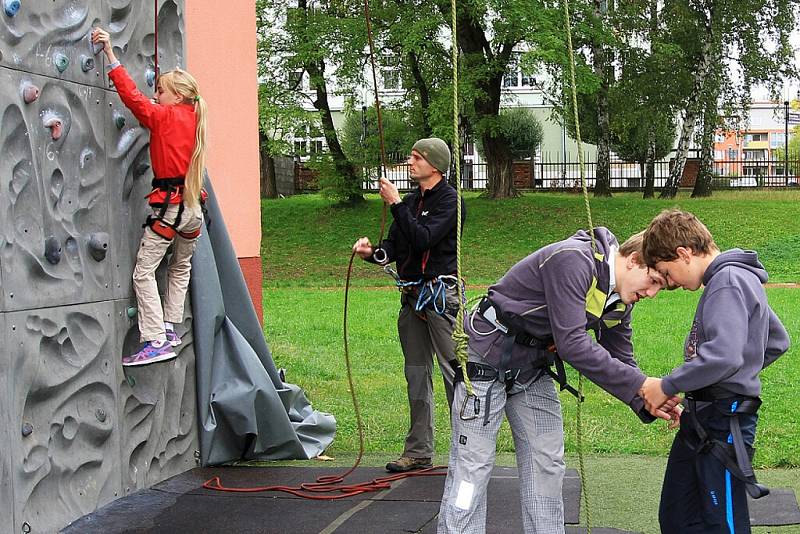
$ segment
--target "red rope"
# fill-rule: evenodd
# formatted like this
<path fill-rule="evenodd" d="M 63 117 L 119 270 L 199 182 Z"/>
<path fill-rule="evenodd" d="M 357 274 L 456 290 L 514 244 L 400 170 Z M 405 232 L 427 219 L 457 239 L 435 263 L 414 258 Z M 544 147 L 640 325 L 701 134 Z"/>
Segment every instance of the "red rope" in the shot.
<path fill-rule="evenodd" d="M 374 479 L 370 481 L 354 484 L 341 485 L 345 477 L 353 471 L 354 467 L 341 475 L 328 475 L 319 477 L 315 483 L 302 483 L 298 486 L 283 486 L 279 485 L 248 487 L 230 487 L 222 485 L 220 477 L 214 477 L 204 483 L 203 488 L 218 491 L 240 493 L 248 493 L 274 491 L 288 493 L 303 498 L 315 500 L 335 500 L 351 497 L 359 494 L 384 490 L 391 488 L 391 482 L 411 477 L 440 476 L 446 475 L 446 466 L 434 466 L 430 468 L 380 477 Z"/>
<path fill-rule="evenodd" d="M 158 65 L 158 0 L 154 0 L 154 60 L 154 69 L 155 79 L 157 80 L 159 74 Z M 154 82 L 154 89 L 156 84 Z"/>
<path fill-rule="evenodd" d="M 346 276 L 344 299 L 343 329 L 345 360 L 350 392 L 356 417 L 359 436 L 359 451 L 354 465 L 344 473 L 340 475 L 326 475 L 317 478 L 316 482 L 310 483 L 302 483 L 298 486 L 283 486 L 279 485 L 247 487 L 229 487 L 222 484 L 220 477 L 216 476 L 206 481 L 202 487 L 206 489 L 227 492 L 248 493 L 274 491 L 288 493 L 299 497 L 316 500 L 335 500 L 349 497 L 363 493 L 380 491 L 392 488 L 390 482 L 410 477 L 427 476 L 439 476 L 446 475 L 447 466 L 435 466 L 430 468 L 380 477 L 368 482 L 353 484 L 342 485 L 343 480 L 356 469 L 362 460 L 364 452 L 364 441 L 363 424 L 353 381 L 348 342 L 348 312 L 349 290 L 355 252 L 352 252 Z M 330 495 L 320 495 L 326 493 Z"/>

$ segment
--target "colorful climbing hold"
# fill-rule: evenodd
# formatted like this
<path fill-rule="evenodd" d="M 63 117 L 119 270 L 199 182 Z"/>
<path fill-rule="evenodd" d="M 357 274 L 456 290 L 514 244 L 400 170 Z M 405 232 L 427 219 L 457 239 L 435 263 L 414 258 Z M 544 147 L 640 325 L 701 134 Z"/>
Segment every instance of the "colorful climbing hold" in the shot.
<path fill-rule="evenodd" d="M 114 122 L 115 125 L 118 130 L 122 130 L 125 126 L 126 122 L 125 116 L 118 112 L 119 111 L 115 111 L 112 113 Z"/>
<path fill-rule="evenodd" d="M 21 5 L 19 0 L 3 0 L 5 14 L 9 17 L 14 17 L 18 12 L 21 6 Z"/>
<path fill-rule="evenodd" d="M 126 312 L 128 317 L 132 319 L 132 318 L 136 317 L 138 313 L 138 309 L 132 306 L 127 308 Z"/>
<path fill-rule="evenodd" d="M 152 69 L 147 69 L 146 74 L 146 81 L 148 85 L 148 86 L 153 87 L 155 83 L 156 74 L 154 70 Z"/>
<path fill-rule="evenodd" d="M 63 122 L 58 116 L 51 112 L 44 114 L 43 120 L 43 124 L 45 127 L 50 129 L 51 135 L 52 140 L 56 140 L 60 139 L 63 133 Z"/>
<path fill-rule="evenodd" d="M 59 52 L 55 54 L 54 59 L 54 63 L 59 73 L 63 73 L 69 65 L 69 58 L 64 54 Z"/>
<path fill-rule="evenodd" d="M 38 99 L 40 92 L 39 88 L 35 85 L 28 82 L 24 82 L 22 89 L 22 93 L 23 99 L 26 104 L 30 104 Z"/>

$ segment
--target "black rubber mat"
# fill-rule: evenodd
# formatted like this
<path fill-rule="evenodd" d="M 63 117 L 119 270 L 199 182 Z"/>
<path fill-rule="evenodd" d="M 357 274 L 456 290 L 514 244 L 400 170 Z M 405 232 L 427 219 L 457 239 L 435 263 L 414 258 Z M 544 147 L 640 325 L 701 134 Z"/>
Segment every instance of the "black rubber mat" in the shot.
<path fill-rule="evenodd" d="M 800 524 L 800 509 L 793 489 L 779 488 L 771 488 L 770 494 L 760 499 L 755 500 L 749 499 L 748 503 L 750 515 L 751 525 L 756 526 L 778 526 Z"/>
<path fill-rule="evenodd" d="M 218 475 L 225 486 L 236 487 L 279 485 L 295 486 L 303 482 L 312 482 L 322 475 L 340 475 L 345 468 L 247 467 L 224 468 L 198 468 L 163 482 L 151 488 L 118 500 L 75 522 L 62 531 L 69 534 L 91 532 L 140 534 L 145 533 L 202 532 L 273 533 L 368 533 L 435 532 L 445 476 L 414 477 L 393 482 L 391 489 L 335 501 L 311 501 L 280 492 L 232 493 L 203 489 L 203 482 Z M 490 482 L 487 522 L 491 532 L 499 534 L 522 532 L 519 501 L 519 482 L 516 468 L 497 467 Z M 568 470 L 564 482 L 565 510 L 567 521 L 578 522 L 580 501 L 580 482 L 576 470 Z M 388 476 L 383 468 L 359 468 L 344 481 L 350 484 Z M 595 534 L 624 534 L 620 530 L 593 528 Z M 567 527 L 568 534 L 584 532 L 578 527 Z"/>

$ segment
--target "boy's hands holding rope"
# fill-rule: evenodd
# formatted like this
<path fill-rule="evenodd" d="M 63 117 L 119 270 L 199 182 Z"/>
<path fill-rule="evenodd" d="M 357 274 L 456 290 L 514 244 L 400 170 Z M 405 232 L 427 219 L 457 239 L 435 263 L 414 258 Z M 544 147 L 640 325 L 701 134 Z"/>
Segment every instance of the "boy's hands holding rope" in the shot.
<path fill-rule="evenodd" d="M 680 416 L 683 409 L 680 403 L 683 399 L 678 396 L 668 397 L 663 391 L 660 378 L 647 377 L 639 390 L 639 395 L 643 399 L 646 409 L 654 416 L 670 421 L 669 428 L 673 429 L 678 427 L 680 423 Z"/>

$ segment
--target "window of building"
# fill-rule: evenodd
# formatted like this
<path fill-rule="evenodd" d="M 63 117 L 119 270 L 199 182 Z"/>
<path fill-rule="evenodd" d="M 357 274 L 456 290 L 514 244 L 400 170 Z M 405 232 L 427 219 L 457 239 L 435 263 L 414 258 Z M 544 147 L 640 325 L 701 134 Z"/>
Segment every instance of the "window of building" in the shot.
<path fill-rule="evenodd" d="M 510 58 L 506 72 L 503 78 L 503 87 L 508 88 L 531 87 L 535 86 L 536 79 L 534 74 L 526 73 L 522 71 L 521 62 L 522 53 L 518 52 L 514 52 Z"/>
<path fill-rule="evenodd" d="M 725 141 L 725 135 L 723 134 L 715 134 L 715 142 L 717 143 L 721 143 Z"/>
<path fill-rule="evenodd" d="M 736 149 L 732 148 L 729 148 L 727 152 L 727 158 L 731 160 L 733 160 L 737 158 L 737 153 Z"/>
<path fill-rule="evenodd" d="M 382 58 L 380 70 L 382 82 L 382 88 L 385 90 L 393 91 L 402 89 L 402 82 L 400 74 L 400 60 L 399 56 L 391 55 L 386 54 Z"/>
<path fill-rule="evenodd" d="M 312 139 L 309 143 L 309 154 L 316 154 L 323 153 L 325 144 L 323 139 Z"/>
<path fill-rule="evenodd" d="M 767 133 L 750 133 L 745 135 L 745 139 L 747 143 L 754 142 L 758 142 L 767 141 Z"/>
<path fill-rule="evenodd" d="M 770 137 L 770 147 L 774 149 L 785 146 L 785 133 L 781 132 L 773 132 Z"/>

